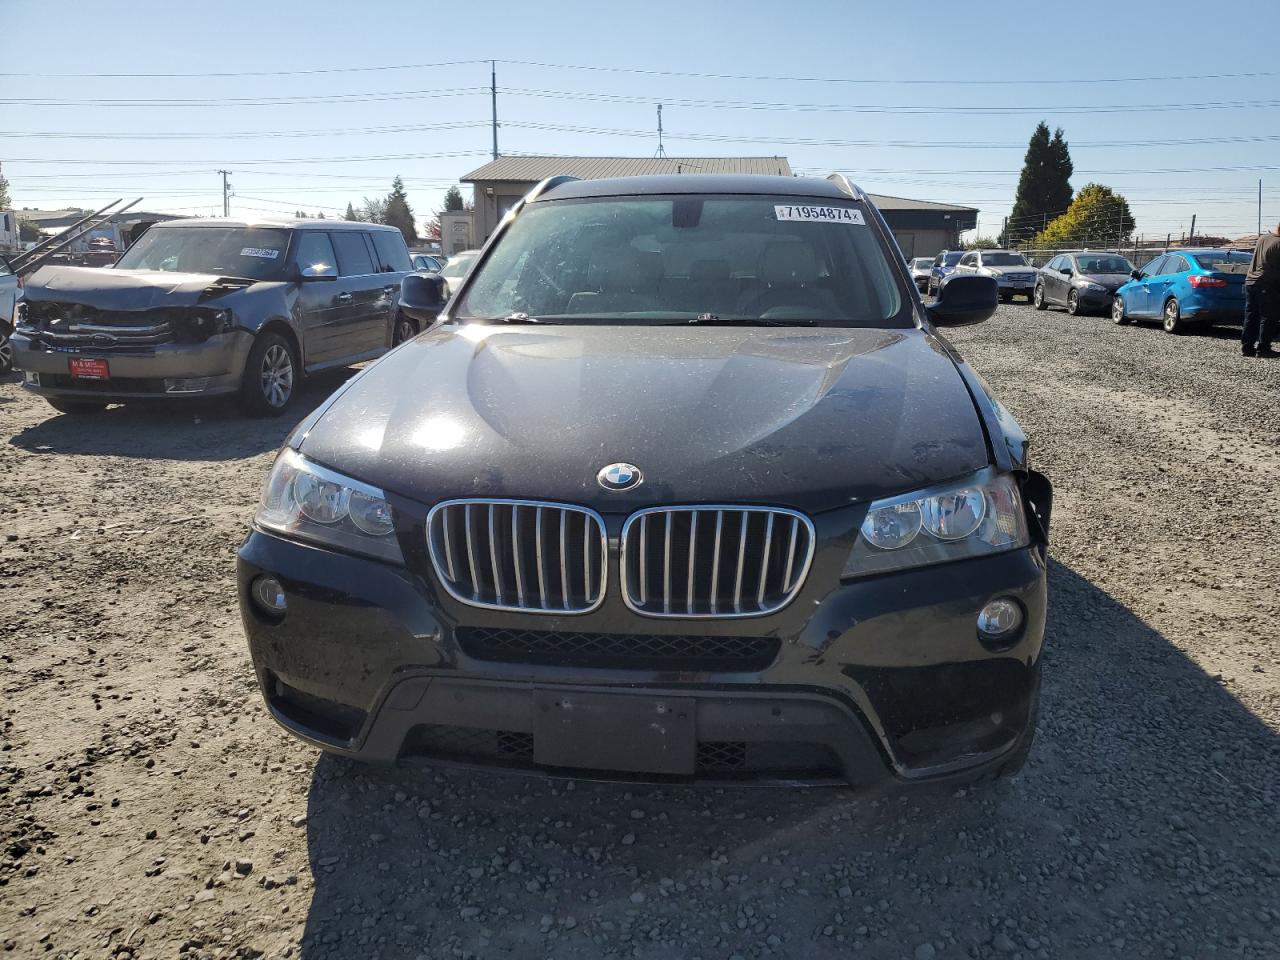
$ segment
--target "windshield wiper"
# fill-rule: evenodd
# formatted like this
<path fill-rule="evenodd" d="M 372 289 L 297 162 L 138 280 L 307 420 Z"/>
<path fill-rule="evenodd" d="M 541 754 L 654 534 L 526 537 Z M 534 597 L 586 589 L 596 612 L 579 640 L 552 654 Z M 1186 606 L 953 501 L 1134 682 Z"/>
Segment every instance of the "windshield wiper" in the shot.
<path fill-rule="evenodd" d="M 709 313 L 703 313 L 694 318 L 680 322 L 689 325 L 714 325 L 718 324 L 731 325 L 738 324 L 745 325 L 779 327 L 788 326 L 817 326 L 817 321 L 810 319 L 795 319 L 785 320 L 761 318 L 728 318 Z"/>
<path fill-rule="evenodd" d="M 530 315 L 524 312 L 514 312 L 505 316 L 496 317 L 468 318 L 468 319 L 485 323 L 526 324 L 546 324 L 551 322 Z"/>

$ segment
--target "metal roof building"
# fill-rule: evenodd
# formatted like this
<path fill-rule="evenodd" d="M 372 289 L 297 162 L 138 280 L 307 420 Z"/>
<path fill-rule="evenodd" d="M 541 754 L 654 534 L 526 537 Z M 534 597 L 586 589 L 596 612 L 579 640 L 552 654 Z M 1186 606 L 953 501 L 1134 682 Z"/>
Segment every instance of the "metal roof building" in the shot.
<path fill-rule="evenodd" d="M 478 245 L 488 238 L 501 218 L 537 183 L 550 176 L 567 175 L 587 180 L 621 177 L 702 174 L 793 176 L 787 157 L 661 157 L 502 156 L 466 174 L 460 181 L 474 186 L 474 207 L 471 236 L 463 242 Z M 960 232 L 976 228 L 978 210 L 971 207 L 871 194 L 872 200 L 881 211 L 895 235 L 905 257 L 932 256 L 941 250 L 958 246 Z M 448 254 L 460 248 L 456 243 L 444 251 Z M 856 173 L 849 177 L 858 183 Z"/>

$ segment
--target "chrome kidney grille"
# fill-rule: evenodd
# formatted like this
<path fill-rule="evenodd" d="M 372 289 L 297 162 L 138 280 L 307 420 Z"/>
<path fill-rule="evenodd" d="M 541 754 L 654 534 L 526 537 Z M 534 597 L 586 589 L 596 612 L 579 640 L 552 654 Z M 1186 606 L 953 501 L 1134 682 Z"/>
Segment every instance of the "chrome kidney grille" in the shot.
<path fill-rule="evenodd" d="M 429 553 L 438 578 L 453 597 L 472 606 L 515 611 L 555 613 L 584 613 L 596 608 L 603 601 L 607 572 L 607 549 L 604 521 L 596 512 L 576 506 L 524 500 L 465 499 L 444 502 L 431 509 L 426 521 Z"/>
<path fill-rule="evenodd" d="M 784 608 L 794 597 L 805 580 L 814 554 L 815 536 L 811 520 L 798 512 L 777 508 L 735 506 L 650 508 L 633 514 L 624 525 L 621 541 L 623 601 L 636 613 L 656 617 L 690 618 L 762 616 Z"/>

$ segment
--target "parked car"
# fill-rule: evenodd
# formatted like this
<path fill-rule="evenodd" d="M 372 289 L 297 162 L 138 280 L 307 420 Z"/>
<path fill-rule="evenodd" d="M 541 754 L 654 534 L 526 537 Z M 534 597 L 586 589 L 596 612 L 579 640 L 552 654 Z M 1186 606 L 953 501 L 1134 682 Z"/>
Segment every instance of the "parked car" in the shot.
<path fill-rule="evenodd" d="M 360 373 L 296 428 L 273 464 L 255 522 L 238 555 L 239 602 L 255 670 L 270 713 L 290 732 L 328 751 L 369 760 L 424 759 L 537 769 L 666 777 L 841 777 L 854 784 L 937 781 L 1018 769 L 1036 726 L 1046 594 L 1049 482 L 1028 470 L 1024 433 L 934 327 L 981 322 L 997 309 L 997 283 L 989 277 L 957 276 L 924 308 L 886 225 L 866 194 L 843 178 L 689 175 L 581 181 L 563 176 L 542 182 L 506 216 L 435 326 Z"/>
<path fill-rule="evenodd" d="M 1021 253 L 1008 250 L 986 249 L 969 251 L 961 257 L 956 266 L 957 273 L 989 276 L 997 280 L 1001 301 L 1009 302 L 1017 295 L 1022 295 L 1031 301 L 1035 284 L 1036 272 Z"/>
<path fill-rule="evenodd" d="M 18 298 L 22 288 L 22 281 L 13 271 L 7 258 L 0 254 L 0 374 L 6 374 L 13 369 L 13 351 L 9 336 L 13 331 L 13 325 L 16 314 Z"/>
<path fill-rule="evenodd" d="M 1243 322 L 1245 308 L 1244 281 L 1252 255 L 1245 251 L 1192 249 L 1171 251 L 1154 259 L 1132 274 L 1133 279 L 1117 288 L 1113 299 L 1111 317 L 1119 325 L 1142 319 L 1160 319 L 1166 333 L 1184 333 L 1190 324 L 1206 326 L 1216 322 L 1239 324 Z"/>
<path fill-rule="evenodd" d="M 953 273 L 965 251 L 948 251 L 944 250 L 935 257 L 930 271 L 930 275 L 926 285 L 926 293 L 932 296 L 937 294 L 944 280 Z"/>
<path fill-rule="evenodd" d="M 87 242 L 84 258 L 84 265 L 98 267 L 110 265 L 117 259 L 117 253 L 115 243 L 110 237 L 94 237 Z"/>
<path fill-rule="evenodd" d="M 918 290 L 923 293 L 927 289 L 929 276 L 934 262 L 934 258 L 928 257 L 918 257 L 912 259 L 909 264 L 911 278 Z"/>
<path fill-rule="evenodd" d="M 443 267 L 445 262 L 444 259 L 430 254 L 411 254 L 411 259 L 414 271 L 422 271 L 435 273 L 439 273 Z"/>
<path fill-rule="evenodd" d="M 1109 312 L 1115 291 L 1130 279 L 1134 267 L 1126 258 L 1117 254 L 1084 252 L 1059 255 L 1051 259 L 1038 272 L 1033 300 L 1038 311 L 1053 306 L 1065 306 L 1071 315 L 1089 312 Z"/>
<path fill-rule="evenodd" d="M 467 250 L 452 254 L 440 272 L 446 281 L 447 290 L 450 295 L 455 292 L 479 256 L 480 250 Z"/>
<path fill-rule="evenodd" d="M 392 226 L 307 219 L 265 222 L 194 219 L 159 223 L 142 234 L 111 270 L 45 266 L 28 278 L 23 319 L 12 339 L 15 365 L 25 372 L 25 386 L 65 414 L 98 412 L 109 403 L 153 398 L 238 394 L 248 413 L 276 416 L 288 409 L 301 375 L 375 358 L 417 331 L 417 323 L 397 310 L 401 279 L 411 267 L 403 236 Z"/>

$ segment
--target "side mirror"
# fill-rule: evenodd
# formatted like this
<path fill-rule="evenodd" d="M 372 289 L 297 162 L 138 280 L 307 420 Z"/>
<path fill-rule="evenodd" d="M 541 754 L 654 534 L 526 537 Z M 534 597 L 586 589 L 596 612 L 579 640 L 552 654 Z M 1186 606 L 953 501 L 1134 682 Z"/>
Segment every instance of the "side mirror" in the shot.
<path fill-rule="evenodd" d="M 1130 272 L 1131 278 L 1135 280 L 1139 280 L 1143 279 L 1143 275 L 1140 270 L 1135 269 Z"/>
<path fill-rule="evenodd" d="M 1061 272 L 1065 276 L 1072 276 L 1073 272 L 1072 268 L 1068 266 L 1063 268 Z"/>
<path fill-rule="evenodd" d="M 322 262 L 302 267 L 300 271 L 300 279 L 304 281 L 336 281 L 338 277 L 337 267 L 333 265 Z"/>
<path fill-rule="evenodd" d="M 406 275 L 402 278 L 399 305 L 404 314 L 419 323 L 420 327 L 433 323 L 444 307 L 448 299 L 445 281 L 441 274 L 419 271 Z"/>
<path fill-rule="evenodd" d="M 996 312 L 999 302 L 999 287 L 995 278 L 973 274 L 952 275 L 941 287 L 934 303 L 926 308 L 931 322 L 937 326 L 961 326 L 980 323 L 988 319 Z"/>

